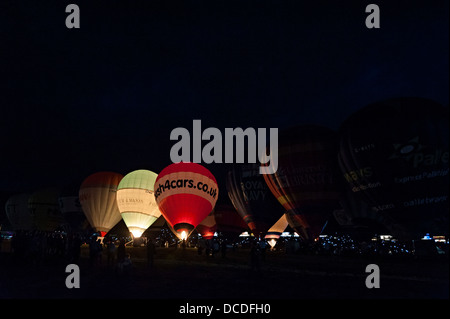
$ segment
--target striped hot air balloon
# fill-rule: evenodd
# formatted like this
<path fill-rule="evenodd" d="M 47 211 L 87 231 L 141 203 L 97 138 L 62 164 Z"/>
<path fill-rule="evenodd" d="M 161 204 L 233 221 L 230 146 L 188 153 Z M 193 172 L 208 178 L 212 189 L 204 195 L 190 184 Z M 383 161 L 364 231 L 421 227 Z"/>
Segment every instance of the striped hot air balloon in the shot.
<path fill-rule="evenodd" d="M 337 148 L 335 132 L 325 127 L 313 125 L 293 127 L 281 133 L 279 138 L 278 169 L 274 174 L 265 174 L 264 178 L 272 193 L 286 209 L 286 216 L 290 226 L 305 240 L 311 241 L 317 238 L 334 210 L 340 208 L 339 199 L 339 189 L 337 179 Z"/>
<path fill-rule="evenodd" d="M 259 173 L 259 165 L 255 164 L 235 164 L 232 170 L 228 172 L 227 179 L 227 189 L 229 197 L 233 205 L 255 236 L 259 237 L 263 237 L 267 231 L 284 213 L 284 209 L 272 195 L 264 180 L 264 176 Z"/>

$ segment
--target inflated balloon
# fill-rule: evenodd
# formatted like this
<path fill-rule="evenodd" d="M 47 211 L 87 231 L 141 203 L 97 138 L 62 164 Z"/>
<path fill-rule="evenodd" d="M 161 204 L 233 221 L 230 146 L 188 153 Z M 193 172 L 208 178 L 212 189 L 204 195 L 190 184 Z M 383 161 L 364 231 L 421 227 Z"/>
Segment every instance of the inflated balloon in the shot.
<path fill-rule="evenodd" d="M 64 219 L 70 227 L 70 231 L 77 231 L 81 230 L 83 223 L 86 219 L 81 206 L 78 196 L 63 195 L 58 198 L 59 207 Z"/>
<path fill-rule="evenodd" d="M 63 217 L 60 210 L 58 201 L 59 195 L 59 190 L 52 188 L 46 188 L 32 193 L 28 200 L 29 209 L 36 229 L 43 231 L 54 231 L 63 224 Z"/>
<path fill-rule="evenodd" d="M 395 223 L 391 230 L 397 237 L 408 239 L 422 237 L 425 233 L 448 234 L 448 222 L 449 206 L 448 202 L 449 184 L 449 133 L 448 110 L 432 100 L 420 98 L 395 98 L 367 106 L 350 116 L 341 126 L 340 133 L 339 163 L 344 178 L 353 193 L 363 199 L 380 213 L 393 219 Z"/>
<path fill-rule="evenodd" d="M 122 217 L 128 228 L 134 237 L 140 237 L 146 229 L 154 223 L 161 215 L 158 207 L 155 201 L 154 192 L 153 188 L 157 177 L 156 173 L 146 170 L 136 170 L 125 175 L 118 185 L 116 199 L 117 197 L 117 204 Z"/>
<path fill-rule="evenodd" d="M 155 183 L 155 198 L 159 208 L 165 219 L 184 240 L 194 229 L 213 209 L 218 198 L 218 185 L 215 178 L 210 171 L 201 165 L 194 163 L 181 163 L 172 164 L 163 169 L 158 176 Z"/>
<path fill-rule="evenodd" d="M 227 179 L 227 187 L 228 195 L 233 205 L 236 209 L 255 236 L 263 236 L 267 231 L 284 213 L 284 209 L 276 200 L 272 195 L 264 180 L 263 176 L 259 171 L 259 165 L 255 164 L 236 164 L 231 171 L 228 172 Z"/>
<path fill-rule="evenodd" d="M 196 229 L 204 239 L 212 239 L 217 228 L 216 221 L 212 211 L 201 223 L 196 227 Z"/>
<path fill-rule="evenodd" d="M 273 174 L 264 175 L 265 180 L 272 193 L 286 209 L 286 217 L 290 225 L 303 239 L 311 241 L 318 237 L 330 216 L 335 209 L 340 208 L 339 199 L 339 190 L 336 171 L 336 163 L 337 149 L 335 132 L 325 127 L 313 125 L 290 128 L 279 135 L 279 145 L 278 170 Z"/>
<path fill-rule="evenodd" d="M 156 240 L 156 238 L 160 235 L 162 230 L 166 225 L 167 224 L 166 221 L 162 215 L 155 221 L 152 224 L 143 234 L 143 236 L 148 238 L 151 239 Z"/>
<path fill-rule="evenodd" d="M 354 195 L 350 190 L 341 192 L 341 201 L 342 209 L 338 209 L 333 212 L 333 215 L 338 224 L 346 228 L 366 228 L 367 232 L 372 232 L 372 237 L 374 233 L 387 232 L 386 229 L 393 221 L 380 213 L 374 208 L 370 206 L 359 197 Z"/>
<path fill-rule="evenodd" d="M 33 222 L 31 214 L 28 203 L 28 200 L 31 194 L 25 193 L 11 196 L 7 201 L 5 205 L 6 214 L 9 221 L 11 225 L 14 230 L 29 230 L 33 229 Z"/>
<path fill-rule="evenodd" d="M 268 232 L 266 234 L 265 239 L 278 239 L 288 226 L 288 222 L 284 213 L 280 218 L 273 226 L 269 228 Z"/>
<path fill-rule="evenodd" d="M 68 226 L 69 232 L 78 232 L 88 227 L 88 222 L 84 213 L 78 196 L 80 184 L 76 183 L 77 184 L 68 184 L 63 187 L 61 191 L 60 195 L 58 199 L 60 209 L 63 216 L 64 220 Z"/>
<path fill-rule="evenodd" d="M 233 206 L 228 204 L 217 204 L 213 212 L 214 217 L 216 222 L 216 230 L 220 236 L 227 239 L 231 241 L 237 239 L 241 233 L 248 229 L 247 225 L 239 214 Z"/>
<path fill-rule="evenodd" d="M 85 214 L 91 226 L 101 233 L 102 237 L 115 225 L 121 220 L 120 212 L 117 206 L 116 197 L 117 188 L 120 181 L 123 177 L 121 174 L 113 172 L 99 172 L 91 175 L 84 180 L 80 187 L 79 194 L 79 199 Z"/>
<path fill-rule="evenodd" d="M 272 249 L 275 246 L 277 241 L 285 230 L 288 225 L 288 222 L 284 213 L 280 218 L 268 231 L 264 239 L 268 241 L 268 242 Z"/>

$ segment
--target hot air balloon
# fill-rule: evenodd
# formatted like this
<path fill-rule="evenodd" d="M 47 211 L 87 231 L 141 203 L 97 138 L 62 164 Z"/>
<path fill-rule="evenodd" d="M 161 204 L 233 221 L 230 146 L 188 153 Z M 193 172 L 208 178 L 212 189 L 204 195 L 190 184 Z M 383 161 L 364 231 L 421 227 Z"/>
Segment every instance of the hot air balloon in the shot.
<path fill-rule="evenodd" d="M 143 233 L 143 237 L 144 236 L 151 239 L 156 240 L 157 237 L 160 236 L 163 229 L 166 225 L 166 221 L 162 215 L 156 220 L 156 221 L 152 223 L 152 225 Z"/>
<path fill-rule="evenodd" d="M 339 199 L 339 190 L 336 172 L 337 168 L 336 158 L 337 154 L 336 136 L 334 131 L 325 127 L 313 125 L 306 125 L 288 129 L 279 135 L 279 145 L 278 170 L 273 174 L 265 174 L 264 178 L 272 193 L 286 209 L 286 217 L 290 225 L 304 240 L 311 241 L 318 237 L 330 216 L 335 209 L 340 208 Z"/>
<path fill-rule="evenodd" d="M 172 164 L 163 169 L 158 176 L 155 183 L 155 198 L 159 208 L 164 217 L 173 229 L 185 239 L 194 229 L 213 209 L 218 198 L 218 186 L 215 178 L 210 171 L 201 165 L 194 163 L 185 163 L 181 162 Z"/>
<path fill-rule="evenodd" d="M 277 241 L 285 230 L 288 225 L 288 222 L 284 213 L 280 218 L 268 231 L 265 237 L 265 240 L 267 240 L 272 249 L 273 249 L 276 244 Z"/>
<path fill-rule="evenodd" d="M 212 239 L 217 228 L 215 219 L 214 215 L 212 211 L 205 219 L 201 221 L 199 225 L 196 228 L 196 229 L 204 239 Z"/>
<path fill-rule="evenodd" d="M 58 198 L 59 207 L 65 221 L 69 224 L 71 231 L 76 231 L 81 230 L 83 223 L 87 220 L 83 212 L 78 196 L 71 196 L 65 195 Z"/>
<path fill-rule="evenodd" d="M 267 231 L 284 213 L 284 209 L 271 194 L 269 189 L 266 184 L 257 164 L 235 164 L 232 170 L 228 172 L 227 179 L 227 184 L 228 195 L 234 207 L 244 220 L 255 236 L 263 236 Z"/>
<path fill-rule="evenodd" d="M 406 97 L 404 98 L 395 98 L 372 104 L 352 114 L 341 126 L 338 158 L 343 177 L 354 195 L 359 197 L 385 217 L 391 218 L 394 222 L 389 226 L 393 235 L 406 240 L 417 238 L 428 232 L 448 234 L 448 222 L 449 206 L 448 202 L 449 184 L 449 136 L 448 109 L 429 99 Z"/>
<path fill-rule="evenodd" d="M 123 177 L 118 186 L 117 191 L 117 205 L 122 217 L 128 228 L 135 238 L 140 237 L 146 229 L 156 221 L 161 215 L 158 207 L 155 201 L 154 192 L 153 188 L 157 177 L 156 173 L 146 170 L 141 169 L 129 173 Z"/>
<path fill-rule="evenodd" d="M 63 224 L 63 217 L 61 212 L 59 208 L 58 197 L 59 199 L 59 191 L 55 188 L 45 188 L 32 193 L 28 200 L 28 204 L 35 228 L 42 231 L 53 231 Z"/>
<path fill-rule="evenodd" d="M 87 219 L 92 227 L 101 233 L 101 236 L 105 236 L 108 231 L 121 220 L 120 212 L 117 206 L 116 197 L 117 187 L 123 175 L 113 172 L 98 172 L 87 177 L 80 186 L 79 195 L 79 199 Z"/>
<path fill-rule="evenodd" d="M 7 201 L 5 205 L 6 214 L 11 225 L 14 230 L 31 230 L 33 227 L 33 222 L 32 218 L 28 204 L 28 200 L 31 195 L 27 193 L 12 195 Z"/>
<path fill-rule="evenodd" d="M 248 229 L 247 225 L 239 214 L 233 206 L 229 204 L 217 204 L 213 212 L 214 217 L 216 222 L 216 231 L 218 232 L 220 237 L 223 237 L 230 241 L 237 239 L 242 232 Z"/>
<path fill-rule="evenodd" d="M 65 221 L 69 227 L 69 232 L 77 232 L 81 231 L 86 228 L 88 224 L 87 220 L 80 203 L 78 194 L 79 192 L 79 183 L 74 184 L 70 184 L 63 187 L 59 196 L 58 201 L 61 212 Z"/>
<path fill-rule="evenodd" d="M 339 225 L 351 227 L 364 227 L 371 231 L 378 233 L 382 231 L 386 232 L 385 226 L 391 224 L 392 220 L 381 214 L 373 207 L 370 206 L 359 197 L 354 195 L 351 191 L 352 190 L 342 191 L 341 201 L 342 209 L 335 210 L 333 214 Z"/>

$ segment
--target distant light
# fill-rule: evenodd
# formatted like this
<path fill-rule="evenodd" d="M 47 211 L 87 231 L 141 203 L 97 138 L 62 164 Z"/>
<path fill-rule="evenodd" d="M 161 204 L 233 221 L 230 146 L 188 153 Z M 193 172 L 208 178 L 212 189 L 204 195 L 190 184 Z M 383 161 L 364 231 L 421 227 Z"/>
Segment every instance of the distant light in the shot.
<path fill-rule="evenodd" d="M 238 236 L 241 237 L 249 237 L 250 236 L 248 232 L 246 231 L 244 232 L 243 232 Z"/>
<path fill-rule="evenodd" d="M 383 240 L 387 241 L 391 241 L 393 237 L 392 235 L 380 235 L 380 239 Z"/>
<path fill-rule="evenodd" d="M 186 240 L 187 238 L 187 232 L 183 230 L 181 233 L 181 238 L 182 240 Z"/>
<path fill-rule="evenodd" d="M 299 236 L 295 231 L 293 235 L 289 232 L 283 232 L 281 235 L 281 237 L 299 237 Z"/>
<path fill-rule="evenodd" d="M 426 233 L 426 235 L 421 239 L 424 240 L 432 240 L 432 237 L 428 234 L 430 233 Z"/>
<path fill-rule="evenodd" d="M 445 243 L 446 242 L 445 237 L 446 236 L 438 235 L 437 236 L 433 236 L 434 241 L 437 242 L 441 242 Z"/>

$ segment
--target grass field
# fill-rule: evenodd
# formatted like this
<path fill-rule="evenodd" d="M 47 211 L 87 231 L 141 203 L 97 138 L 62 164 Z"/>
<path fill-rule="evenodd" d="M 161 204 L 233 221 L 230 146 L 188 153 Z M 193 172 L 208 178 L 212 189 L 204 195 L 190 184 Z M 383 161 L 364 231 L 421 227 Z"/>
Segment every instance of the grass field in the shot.
<path fill-rule="evenodd" d="M 447 299 L 449 295 L 449 276 L 448 260 L 404 260 L 391 258 L 377 259 L 337 256 L 305 255 L 290 255 L 283 252 L 267 252 L 259 270 L 251 269 L 249 248 L 236 251 L 228 251 L 224 259 L 219 252 L 213 257 L 198 254 L 196 249 L 157 248 L 153 267 L 148 267 L 145 247 L 127 247 L 127 253 L 131 255 L 132 267 L 128 274 L 119 274 L 115 265 L 108 265 L 105 251 L 100 264 L 90 266 L 88 247 L 82 247 L 80 262 L 80 288 L 68 289 L 65 284 L 66 277 L 70 274 L 64 272 L 68 262 L 61 259 L 46 262 L 38 266 L 15 260 L 11 254 L 2 254 L 0 262 L 0 298 L 95 298 L 182 299 L 237 299 L 241 300 L 272 299 L 420 299 Z M 364 283 L 368 275 L 365 271 L 367 264 L 377 264 L 380 269 L 380 288 L 368 289 Z"/>

